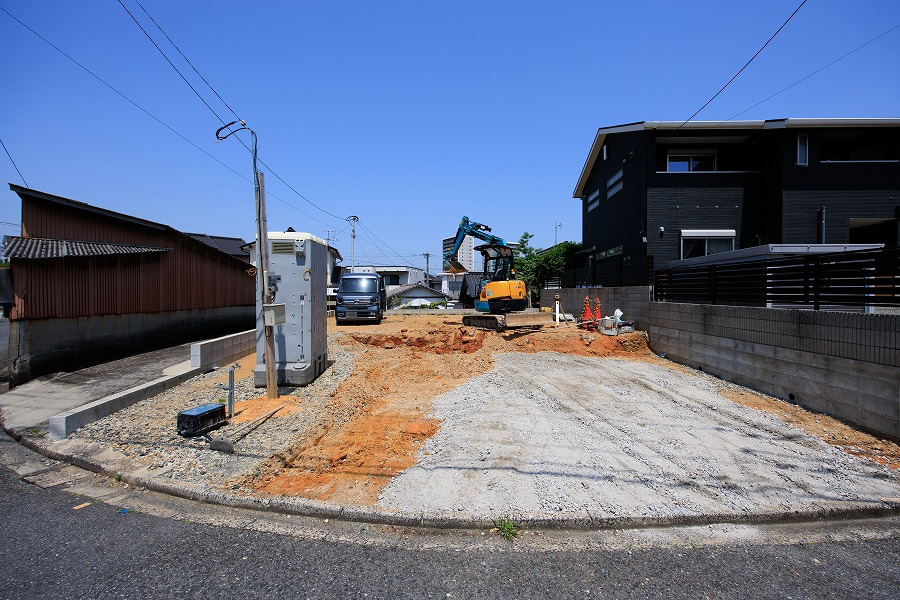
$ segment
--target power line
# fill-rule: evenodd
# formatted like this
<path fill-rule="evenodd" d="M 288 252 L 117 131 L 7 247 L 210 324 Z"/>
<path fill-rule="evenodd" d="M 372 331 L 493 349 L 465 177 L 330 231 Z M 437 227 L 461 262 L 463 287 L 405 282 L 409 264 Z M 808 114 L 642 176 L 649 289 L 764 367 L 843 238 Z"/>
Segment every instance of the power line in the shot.
<path fill-rule="evenodd" d="M 20 177 L 25 184 L 26 188 L 28 185 L 25 179 L 11 155 L 4 143 L 0 137 L 0 144 L 3 148 Z"/>
<path fill-rule="evenodd" d="M 897 29 L 900 28 L 900 24 L 898 24 L 874 38 L 850 51 L 838 58 L 802 78 L 790 85 L 760 101 L 746 109 L 734 115 L 725 121 L 720 122 L 716 126 L 721 125 L 728 121 L 732 120 L 788 90 L 848 57 L 858 51 Z"/>
<path fill-rule="evenodd" d="M 117 0 L 122 7 L 132 19 L 159 52 L 203 103 L 216 117 L 224 126 L 225 122 L 197 91 L 193 86 L 169 58 L 131 12 L 124 4 L 121 0 Z"/>
<path fill-rule="evenodd" d="M 236 175 L 248 182 L 252 183 L 251 179 L 228 165 L 196 144 L 120 91 L 40 34 L 16 17 L 0 5 L 0 10 L 6 14 L 34 35 L 91 76 L 130 104 L 164 127 L 184 141 Z M 267 194 L 305 216 L 322 224 L 327 224 L 300 209 L 271 192 Z"/>
<path fill-rule="evenodd" d="M 717 92 L 692 115 L 668 135 L 666 139 L 675 134 L 678 130 L 695 117 L 704 109 L 734 81 L 770 43 L 774 39 L 805 4 L 808 0 L 803 0 L 800 4 L 776 31 L 765 43 L 723 87 Z"/>
<path fill-rule="evenodd" d="M 65 52 L 10 13 L 0 5 L 0 10 L 16 21 L 33 34 L 108 88 L 125 100 L 167 129 L 195 148 L 200 151 L 237 175 L 249 181 L 249 179 L 200 147 L 131 99 Z"/>
<path fill-rule="evenodd" d="M 132 18 L 144 34 L 202 102 L 216 117 L 224 126 L 225 122 L 190 83 L 184 75 L 138 21 L 122 2 L 122 0 L 118 0 L 119 3 Z M 237 114 L 208 82 L 199 71 L 149 13 L 140 3 L 135 1 L 166 38 L 210 89 L 237 119 L 241 120 Z M 261 164 L 279 181 L 299 197 L 318 210 L 335 219 L 342 220 L 340 216 L 331 213 L 312 202 L 288 183 L 265 162 L 257 157 L 257 161 Z M 249 151 L 251 151 L 242 140 L 238 138 L 241 144 Z M 300 212 L 297 208 L 287 204 Z"/>
<path fill-rule="evenodd" d="M 362 223 L 360 226 L 367 235 L 370 235 L 376 239 L 395 256 L 402 258 L 399 254 L 384 242 L 376 235 L 365 227 Z M 386 257 L 389 254 L 385 254 Z M 379 244 L 374 244 L 377 246 Z"/>
<path fill-rule="evenodd" d="M 203 76 L 175 43 L 148 12 L 138 0 L 135 0 L 135 2 L 166 38 L 169 42 L 178 52 L 182 57 L 207 86 L 234 116 L 240 120 L 240 118 L 237 114 L 231 107 Z"/>

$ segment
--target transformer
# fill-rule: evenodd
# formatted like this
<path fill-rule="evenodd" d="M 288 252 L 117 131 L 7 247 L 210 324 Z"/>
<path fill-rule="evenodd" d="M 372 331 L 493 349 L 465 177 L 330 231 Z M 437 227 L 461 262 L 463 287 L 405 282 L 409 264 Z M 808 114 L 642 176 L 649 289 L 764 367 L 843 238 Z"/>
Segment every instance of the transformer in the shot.
<path fill-rule="evenodd" d="M 327 351 L 327 293 L 328 247 L 325 241 L 309 233 L 293 232 L 268 232 L 269 268 L 266 281 L 275 288 L 274 307 L 267 304 L 265 313 L 278 324 L 273 326 L 277 380 L 279 385 L 308 385 L 328 368 Z M 254 370 L 254 383 L 256 387 L 265 387 L 266 381 L 264 322 L 264 307 L 259 293 L 256 295 L 256 364 Z M 255 243 L 250 254 L 255 265 L 259 264 Z M 284 305 L 283 322 L 281 316 L 281 308 L 277 305 Z"/>

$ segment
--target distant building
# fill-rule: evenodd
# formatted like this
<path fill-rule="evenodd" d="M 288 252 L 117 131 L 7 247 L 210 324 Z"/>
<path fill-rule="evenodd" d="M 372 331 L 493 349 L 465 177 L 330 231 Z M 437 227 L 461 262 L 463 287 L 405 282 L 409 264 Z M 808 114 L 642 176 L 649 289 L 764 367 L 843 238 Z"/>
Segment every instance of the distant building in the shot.
<path fill-rule="evenodd" d="M 457 252 L 457 260 L 469 271 L 475 271 L 475 265 L 474 239 L 470 236 L 466 236 L 460 246 Z M 443 238 L 442 245 L 442 255 L 447 253 L 453 247 L 456 237 Z"/>
<path fill-rule="evenodd" d="M 352 271 L 356 273 L 377 273 L 383 277 L 387 292 L 393 287 L 417 284 L 425 284 L 426 275 L 425 270 L 410 266 L 371 265 L 369 266 L 361 265 L 356 265 Z M 349 268 L 345 267 L 343 272 L 350 272 Z"/>
<path fill-rule="evenodd" d="M 396 309 L 415 308 L 436 304 L 444 304 L 449 300 L 448 296 L 427 286 L 421 284 L 400 285 L 387 292 L 388 306 Z"/>

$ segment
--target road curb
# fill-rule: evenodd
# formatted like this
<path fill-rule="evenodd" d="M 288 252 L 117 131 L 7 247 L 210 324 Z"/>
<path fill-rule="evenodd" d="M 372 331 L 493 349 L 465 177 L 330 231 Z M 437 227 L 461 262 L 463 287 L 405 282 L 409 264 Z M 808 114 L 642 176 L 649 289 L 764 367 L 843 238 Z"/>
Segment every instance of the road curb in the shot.
<path fill-rule="evenodd" d="M 117 470 L 115 466 L 80 455 L 58 452 L 49 446 L 4 426 L 4 430 L 20 444 L 37 453 L 140 488 L 200 503 L 257 511 L 333 520 L 405 527 L 421 527 L 439 529 L 484 529 L 493 527 L 500 518 L 511 519 L 519 528 L 563 530 L 607 530 L 699 526 L 719 524 L 761 525 L 900 516 L 900 498 L 872 501 L 819 503 L 799 510 L 776 510 L 737 514 L 724 513 L 697 515 L 604 517 L 586 512 L 580 515 L 516 514 L 499 514 L 490 518 L 463 513 L 435 512 L 416 512 L 386 507 L 335 504 L 329 502 L 291 497 L 261 497 L 231 494 L 184 482 L 159 480 L 159 476 L 149 477 Z"/>
<path fill-rule="evenodd" d="M 202 373 L 201 368 L 190 366 L 190 361 L 186 361 L 177 367 L 179 372 L 161 377 L 148 383 L 142 384 L 113 394 L 71 410 L 51 416 L 49 420 L 50 430 L 49 435 L 51 440 L 61 440 L 77 429 L 132 405 L 143 400 L 168 390 L 193 377 Z"/>

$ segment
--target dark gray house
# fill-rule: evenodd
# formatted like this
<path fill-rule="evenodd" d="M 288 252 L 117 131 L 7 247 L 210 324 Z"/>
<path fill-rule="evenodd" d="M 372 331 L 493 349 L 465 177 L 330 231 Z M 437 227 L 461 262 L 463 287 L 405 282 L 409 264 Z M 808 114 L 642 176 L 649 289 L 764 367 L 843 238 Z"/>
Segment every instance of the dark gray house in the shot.
<path fill-rule="evenodd" d="M 896 248 L 900 233 L 900 119 L 783 119 L 759 121 L 694 122 L 641 122 L 598 129 L 573 195 L 582 202 L 585 279 L 582 285 L 645 285 L 651 282 L 653 270 L 668 268 L 671 261 L 768 244 L 877 243 Z"/>

